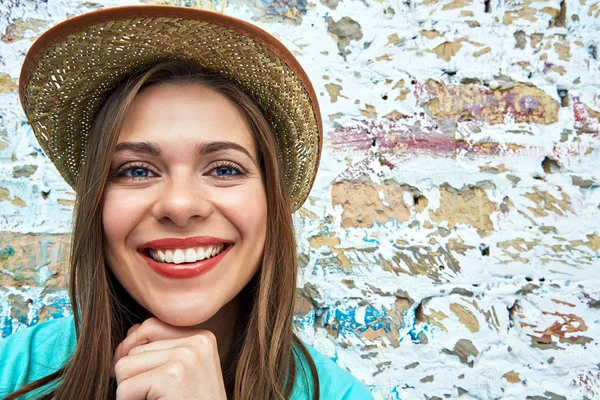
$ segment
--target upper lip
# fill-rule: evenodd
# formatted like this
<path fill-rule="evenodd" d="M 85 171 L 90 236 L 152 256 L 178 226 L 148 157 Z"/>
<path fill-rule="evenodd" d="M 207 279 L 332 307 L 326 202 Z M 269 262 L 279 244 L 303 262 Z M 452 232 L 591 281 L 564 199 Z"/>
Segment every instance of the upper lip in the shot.
<path fill-rule="evenodd" d="M 195 236 L 197 237 L 179 238 L 164 238 L 150 241 L 143 244 L 139 247 L 139 250 L 150 248 L 151 249 L 168 249 L 187 248 L 211 245 L 229 244 L 233 242 L 228 240 L 214 237 L 204 236 Z"/>

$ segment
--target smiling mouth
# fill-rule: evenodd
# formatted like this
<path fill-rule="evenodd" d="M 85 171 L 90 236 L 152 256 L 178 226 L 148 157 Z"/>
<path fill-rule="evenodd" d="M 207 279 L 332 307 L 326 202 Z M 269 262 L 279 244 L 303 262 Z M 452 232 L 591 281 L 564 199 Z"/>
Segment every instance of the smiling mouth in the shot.
<path fill-rule="evenodd" d="M 213 245 L 187 248 L 161 249 L 159 250 L 147 248 L 147 255 L 157 262 L 168 264 L 182 264 L 195 262 L 209 259 L 215 257 L 232 245 L 225 244 Z"/>

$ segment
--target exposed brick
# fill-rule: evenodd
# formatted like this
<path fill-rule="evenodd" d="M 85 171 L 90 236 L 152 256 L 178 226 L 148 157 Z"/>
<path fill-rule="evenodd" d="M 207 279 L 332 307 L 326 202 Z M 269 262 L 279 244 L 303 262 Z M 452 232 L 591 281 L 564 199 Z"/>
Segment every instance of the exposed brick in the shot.
<path fill-rule="evenodd" d="M 430 217 L 434 222 L 439 223 L 446 221 L 451 228 L 455 229 L 458 223 L 467 224 L 483 231 L 489 231 L 493 230 L 493 224 L 489 214 L 497 210 L 497 205 L 490 201 L 485 191 L 477 186 L 466 185 L 459 189 L 454 188 L 447 184 L 440 186 L 440 206 L 436 211 L 430 210 Z"/>
<path fill-rule="evenodd" d="M 64 272 L 68 262 L 70 240 L 68 235 L 26 234 L 22 234 L 7 232 L 0 232 L 0 263 L 2 267 L 2 285 L 6 287 L 13 286 L 43 286 L 51 288 L 65 288 L 65 277 Z M 44 271 L 40 272 L 43 266 Z"/>
<path fill-rule="evenodd" d="M 558 103 L 542 90 L 530 85 L 516 84 L 509 90 L 491 90 L 483 86 L 462 84 L 456 85 L 448 85 L 432 80 L 428 80 L 423 87 L 424 96 L 427 100 L 422 104 L 430 112 L 433 118 L 440 119 L 453 119 L 459 121 L 479 120 L 492 124 L 503 123 L 510 119 L 516 122 L 550 124 L 558 121 Z"/>
<path fill-rule="evenodd" d="M 332 201 L 334 206 L 341 204 L 343 208 L 342 221 L 342 227 L 373 227 L 375 223 L 383 224 L 392 219 L 396 221 L 401 222 L 408 220 L 410 216 L 410 209 L 403 203 L 402 194 L 405 190 L 398 184 L 394 182 L 390 182 L 380 185 L 358 182 L 340 182 L 334 184 L 332 188 Z"/>

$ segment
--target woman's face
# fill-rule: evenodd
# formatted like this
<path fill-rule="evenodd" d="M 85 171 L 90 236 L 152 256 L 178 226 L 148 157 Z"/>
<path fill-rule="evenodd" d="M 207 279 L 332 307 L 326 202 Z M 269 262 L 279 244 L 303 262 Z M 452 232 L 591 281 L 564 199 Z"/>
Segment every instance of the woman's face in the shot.
<path fill-rule="evenodd" d="M 267 212 L 265 189 L 262 181 L 255 144 L 243 117 L 232 103 L 221 94 L 196 84 L 178 85 L 161 84 L 144 89 L 138 94 L 125 117 L 111 165 L 111 178 L 105 194 L 103 209 L 103 227 L 106 241 L 105 250 L 107 261 L 114 275 L 133 298 L 153 315 L 172 325 L 191 326 L 207 321 L 236 296 L 256 272 L 261 259 L 265 241 Z"/>

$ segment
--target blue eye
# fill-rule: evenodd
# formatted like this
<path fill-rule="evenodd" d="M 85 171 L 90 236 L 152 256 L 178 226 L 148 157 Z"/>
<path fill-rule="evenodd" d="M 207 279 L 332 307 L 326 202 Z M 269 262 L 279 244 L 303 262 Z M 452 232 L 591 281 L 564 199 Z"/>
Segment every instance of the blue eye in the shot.
<path fill-rule="evenodd" d="M 216 172 L 217 176 L 231 176 L 236 175 L 239 173 L 238 172 L 235 168 L 223 166 L 221 167 L 216 168 Z"/>
<path fill-rule="evenodd" d="M 236 179 L 246 175 L 247 171 L 237 164 L 232 162 L 226 161 L 221 161 L 216 163 L 216 165 L 212 166 L 210 170 L 210 174 L 216 178 L 221 179 Z"/>
<path fill-rule="evenodd" d="M 126 164 L 121 167 L 115 172 L 111 173 L 112 179 L 125 179 L 134 180 L 147 179 L 152 178 L 158 176 L 151 170 L 150 166 L 146 166 L 145 164 Z"/>
<path fill-rule="evenodd" d="M 136 167 L 134 168 L 130 168 L 124 171 L 123 175 L 127 177 L 136 178 L 141 178 L 148 177 L 148 176 L 150 172 L 147 168 Z"/>

